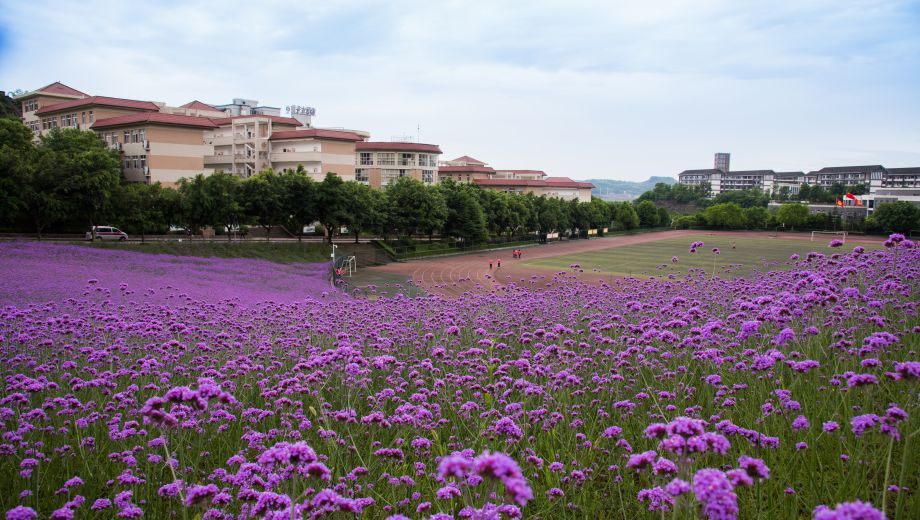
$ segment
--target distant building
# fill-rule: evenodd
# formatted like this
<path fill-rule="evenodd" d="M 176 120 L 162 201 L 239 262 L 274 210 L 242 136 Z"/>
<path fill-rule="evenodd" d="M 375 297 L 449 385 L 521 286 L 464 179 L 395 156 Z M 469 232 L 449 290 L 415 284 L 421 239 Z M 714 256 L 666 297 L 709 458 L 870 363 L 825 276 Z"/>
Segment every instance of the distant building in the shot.
<path fill-rule="evenodd" d="M 714 169 L 723 171 L 724 172 L 730 172 L 730 153 L 715 153 L 714 158 Z"/>
<path fill-rule="evenodd" d="M 355 172 L 356 179 L 374 188 L 381 188 L 390 184 L 399 178 L 407 176 L 428 184 L 436 184 L 439 180 L 439 157 L 442 152 L 439 145 L 408 142 L 368 142 L 358 142 L 356 146 L 357 160 Z"/>
<path fill-rule="evenodd" d="M 439 171 L 440 180 L 452 179 L 458 182 L 470 183 L 491 190 L 520 194 L 531 193 L 536 196 L 542 195 L 583 202 L 591 202 L 591 190 L 595 187 L 591 183 L 575 181 L 566 177 L 547 177 L 544 171 L 536 170 L 512 169 L 494 169 L 484 162 L 468 156 L 463 156 L 452 160 L 442 162 Z"/>
<path fill-rule="evenodd" d="M 733 171 L 719 168 L 718 165 L 728 165 L 728 154 L 717 153 L 715 160 L 717 167 L 712 169 L 685 170 L 678 175 L 679 183 L 690 186 L 709 183 L 712 197 L 725 192 L 757 188 L 769 193 L 777 192 L 785 188 L 790 195 L 798 194 L 802 185 L 819 186 L 826 189 L 835 184 L 846 186 L 863 186 L 868 194 L 873 194 L 882 189 L 913 189 L 920 188 L 920 167 L 894 168 L 886 168 L 880 165 L 844 166 L 827 167 L 806 173 L 800 171 L 778 172 L 767 170 Z"/>

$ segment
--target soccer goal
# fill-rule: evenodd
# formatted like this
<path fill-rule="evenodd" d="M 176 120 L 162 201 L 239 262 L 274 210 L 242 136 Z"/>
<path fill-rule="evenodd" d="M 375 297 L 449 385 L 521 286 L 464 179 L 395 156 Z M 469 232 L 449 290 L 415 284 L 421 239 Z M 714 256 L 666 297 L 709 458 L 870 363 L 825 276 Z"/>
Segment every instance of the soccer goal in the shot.
<path fill-rule="evenodd" d="M 356 271 L 356 256 L 346 256 L 336 259 L 335 274 L 339 277 L 346 276 L 351 277 Z"/>
<path fill-rule="evenodd" d="M 820 237 L 823 235 L 828 235 L 839 236 L 841 240 L 845 245 L 846 241 L 847 231 L 811 231 L 811 240 L 813 243 L 816 239 L 816 237 Z"/>

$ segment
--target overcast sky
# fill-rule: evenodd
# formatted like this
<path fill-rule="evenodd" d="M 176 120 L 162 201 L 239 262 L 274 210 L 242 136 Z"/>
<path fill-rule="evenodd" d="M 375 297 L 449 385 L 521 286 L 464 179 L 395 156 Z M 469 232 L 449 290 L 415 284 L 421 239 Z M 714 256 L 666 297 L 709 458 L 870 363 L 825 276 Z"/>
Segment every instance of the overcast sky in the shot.
<path fill-rule="evenodd" d="M 181 104 L 193 99 L 219 105 L 237 97 L 256 99 L 268 106 L 307 105 L 316 107 L 315 126 L 367 129 L 377 141 L 409 136 L 442 146 L 444 160 L 467 154 L 500 168 L 540 169 L 557 176 L 643 180 L 652 175 L 675 176 L 683 169 L 712 167 L 713 152 L 731 152 L 732 169 L 810 170 L 830 165 L 873 164 L 920 167 L 920 1 L 777 0 L 768 2 L 735 0 L 633 1 L 389 1 L 129 2 L 4 1 L 0 14 L 0 89 L 35 89 L 57 80 L 87 93 Z"/>

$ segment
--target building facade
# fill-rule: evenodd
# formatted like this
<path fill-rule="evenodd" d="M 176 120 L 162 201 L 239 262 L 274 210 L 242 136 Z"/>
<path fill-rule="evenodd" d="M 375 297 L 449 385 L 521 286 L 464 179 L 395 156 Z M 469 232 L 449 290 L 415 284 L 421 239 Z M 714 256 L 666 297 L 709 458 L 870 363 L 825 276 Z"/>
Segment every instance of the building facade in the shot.
<path fill-rule="evenodd" d="M 442 152 L 438 145 L 406 142 L 377 142 L 368 141 L 356 143 L 356 151 L 355 176 L 357 180 L 374 188 L 383 188 L 401 177 L 410 177 L 426 184 L 436 184 L 439 180 L 439 157 Z"/>
<path fill-rule="evenodd" d="M 536 196 L 558 197 L 567 200 L 577 200 L 581 202 L 590 202 L 593 184 L 575 181 L 566 177 L 547 177 L 544 171 L 536 170 L 512 169 L 494 169 L 484 162 L 468 156 L 462 156 L 452 160 L 442 162 L 439 170 L 440 180 L 450 179 L 456 182 L 471 183 L 486 189 L 511 193 L 522 194 L 530 193 Z"/>
<path fill-rule="evenodd" d="M 110 148 L 117 150 L 121 153 L 125 179 L 130 182 L 159 182 L 168 187 L 175 187 L 181 178 L 190 178 L 202 173 L 210 173 L 209 169 L 205 168 L 204 157 L 213 153 L 213 147 L 203 141 L 202 132 L 214 129 L 217 125 L 208 118 L 152 112 L 140 112 L 95 121 L 90 128 L 100 135 Z"/>

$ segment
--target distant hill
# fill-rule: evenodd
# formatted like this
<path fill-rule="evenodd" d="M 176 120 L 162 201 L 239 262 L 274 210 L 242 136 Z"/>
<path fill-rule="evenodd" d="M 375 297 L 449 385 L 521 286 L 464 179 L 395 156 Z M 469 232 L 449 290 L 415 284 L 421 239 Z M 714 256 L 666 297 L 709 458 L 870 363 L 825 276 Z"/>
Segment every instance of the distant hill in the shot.
<path fill-rule="evenodd" d="M 677 180 L 670 177 L 651 176 L 648 180 L 640 182 L 605 179 L 590 179 L 586 182 L 592 182 L 596 187 L 592 191 L 592 195 L 606 200 L 633 200 L 646 191 L 650 190 L 658 183 L 675 184 Z"/>

